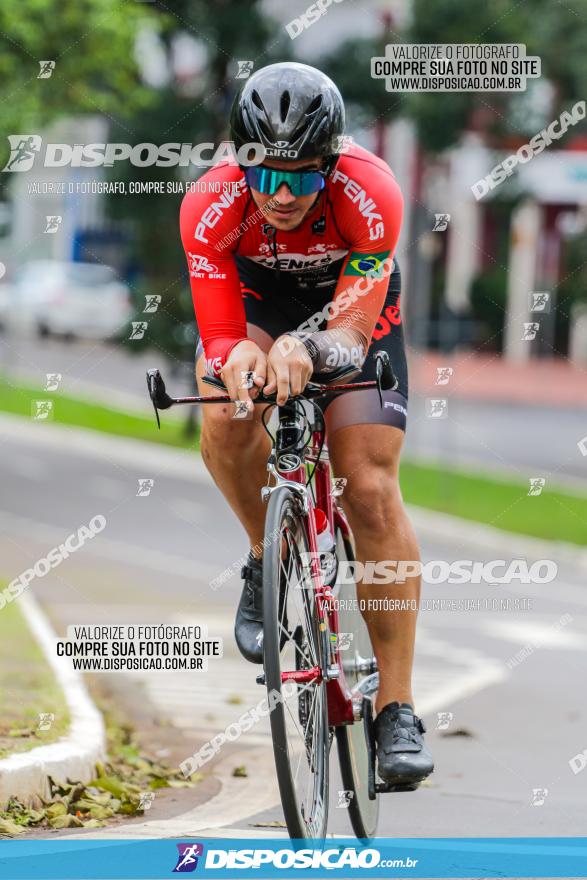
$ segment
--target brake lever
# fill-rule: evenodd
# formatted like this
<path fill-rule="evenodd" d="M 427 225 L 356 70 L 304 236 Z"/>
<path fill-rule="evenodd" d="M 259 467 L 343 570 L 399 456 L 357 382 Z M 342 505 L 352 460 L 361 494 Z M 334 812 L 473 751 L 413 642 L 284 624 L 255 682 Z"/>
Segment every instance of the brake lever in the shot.
<path fill-rule="evenodd" d="M 382 390 L 390 390 L 395 391 L 398 387 L 399 381 L 393 371 L 390 361 L 389 356 L 386 351 L 380 350 L 375 353 L 376 369 L 376 376 L 377 388 L 380 402 L 380 406 L 383 410 L 383 401 Z"/>
<path fill-rule="evenodd" d="M 150 398 L 154 408 L 158 429 L 160 430 L 161 427 L 159 415 L 157 406 L 155 402 L 155 390 L 154 386 L 155 380 L 154 371 L 148 370 L 146 376 L 148 389 Z"/>
<path fill-rule="evenodd" d="M 158 428 L 161 428 L 158 410 L 170 408 L 175 403 L 166 391 L 165 384 L 159 370 L 155 368 L 147 370 L 146 376 L 147 384 L 150 397 L 154 407 Z"/>
<path fill-rule="evenodd" d="M 381 380 L 383 369 L 382 359 L 376 356 L 376 376 L 377 388 L 380 404 L 380 408 L 383 409 L 383 397 L 382 393 Z"/>
<path fill-rule="evenodd" d="M 203 382 L 227 393 L 227 389 L 222 380 L 216 377 L 205 375 L 201 377 Z"/>

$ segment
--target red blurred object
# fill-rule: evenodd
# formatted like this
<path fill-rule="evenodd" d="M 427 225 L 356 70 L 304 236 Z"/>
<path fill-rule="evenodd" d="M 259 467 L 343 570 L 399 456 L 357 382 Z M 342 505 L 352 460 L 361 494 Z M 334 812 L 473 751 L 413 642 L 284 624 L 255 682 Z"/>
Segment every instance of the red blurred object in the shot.
<path fill-rule="evenodd" d="M 328 528 L 328 519 L 326 515 L 323 510 L 319 508 L 314 508 L 314 516 L 316 527 L 317 534 L 320 534 Z"/>

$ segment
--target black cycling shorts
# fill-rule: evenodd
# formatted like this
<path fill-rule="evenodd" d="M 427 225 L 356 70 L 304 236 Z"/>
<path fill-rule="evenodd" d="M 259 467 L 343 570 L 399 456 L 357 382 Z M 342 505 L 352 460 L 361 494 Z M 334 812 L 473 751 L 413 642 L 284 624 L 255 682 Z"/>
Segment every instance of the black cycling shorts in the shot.
<path fill-rule="evenodd" d="M 381 349 L 387 352 L 399 382 L 397 391 L 383 391 L 383 409 L 376 389 L 349 393 L 338 397 L 333 395 L 321 398 L 320 405 L 326 414 L 329 435 L 340 428 L 355 424 L 387 424 L 405 431 L 407 415 L 408 377 L 402 324 L 399 303 L 401 291 L 401 276 L 398 261 L 394 258 L 394 270 L 390 276 L 388 290 L 381 314 L 376 324 L 368 354 L 361 372 L 350 383 L 375 380 L 374 352 Z M 334 288 L 302 288 L 283 271 L 278 281 L 274 270 L 260 267 L 252 261 L 236 255 L 248 327 L 248 335 L 263 347 L 264 336 L 255 332 L 256 327 L 274 340 L 285 333 L 293 331 L 332 300 Z M 319 329 L 327 329 L 325 320 Z"/>

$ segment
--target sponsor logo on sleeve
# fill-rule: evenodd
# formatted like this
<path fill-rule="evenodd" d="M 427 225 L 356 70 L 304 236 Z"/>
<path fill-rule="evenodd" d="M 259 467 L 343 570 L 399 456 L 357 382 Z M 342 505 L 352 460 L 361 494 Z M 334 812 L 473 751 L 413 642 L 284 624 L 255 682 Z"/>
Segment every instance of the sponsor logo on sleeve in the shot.
<path fill-rule="evenodd" d="M 350 256 L 343 275 L 362 276 L 366 276 L 378 278 L 382 277 L 384 269 L 384 260 L 389 256 L 390 250 L 374 253 L 366 253 L 352 252 Z"/>
<path fill-rule="evenodd" d="M 188 253 L 190 276 L 196 278 L 203 278 L 205 277 L 217 279 L 225 279 L 227 274 L 218 272 L 218 266 L 209 262 L 207 257 L 189 252 Z"/>

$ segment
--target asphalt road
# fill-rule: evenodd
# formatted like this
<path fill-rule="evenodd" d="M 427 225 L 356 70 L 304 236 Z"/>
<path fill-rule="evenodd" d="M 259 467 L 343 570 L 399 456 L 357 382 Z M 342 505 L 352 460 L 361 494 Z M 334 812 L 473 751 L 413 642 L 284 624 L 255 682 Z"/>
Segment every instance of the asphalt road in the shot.
<path fill-rule="evenodd" d="M 549 481 L 587 491 L 587 457 L 580 454 L 577 444 L 587 433 L 587 418 L 582 408 L 570 409 L 545 405 L 538 407 L 452 398 L 449 402 L 447 419 L 431 419 L 426 416 L 426 400 L 412 393 L 405 454 L 410 457 L 438 463 L 496 472 L 524 482 L 531 477 L 544 477 Z M 65 343 L 57 339 L 41 340 L 0 336 L 0 371 L 24 380 L 44 384 L 46 372 L 60 372 L 63 377 L 61 386 L 66 393 L 108 400 L 114 404 L 150 412 L 145 392 L 145 372 L 148 367 L 159 366 L 169 375 L 167 356 L 155 350 L 137 355 L 132 352 L 133 342 L 126 342 L 126 349 L 92 342 Z M 190 378 L 184 366 L 169 384 L 178 394 L 190 393 Z"/>
<path fill-rule="evenodd" d="M 208 625 L 209 634 L 224 637 L 224 657 L 211 663 L 208 673 L 142 673 L 107 675 L 121 708 L 133 715 L 132 703 L 140 700 L 174 741 L 175 753 L 187 756 L 264 696 L 254 680 L 258 670 L 242 661 L 232 642 L 231 629 L 240 587 L 236 574 L 219 589 L 211 590 L 210 581 L 246 551 L 244 535 L 217 491 L 203 475 L 201 465 L 188 454 L 135 446 L 100 438 L 88 443 L 82 436 L 49 424 L 20 422 L 0 419 L 0 543 L 2 576 L 11 579 L 99 512 L 107 519 L 105 530 L 45 577 L 34 582 L 32 588 L 60 632 L 71 623 L 196 623 Z M 422 612 L 415 674 L 418 709 L 426 721 L 437 768 L 429 783 L 417 792 L 383 796 L 379 834 L 391 836 L 583 835 L 587 773 L 573 773 L 568 762 L 587 747 L 584 689 L 587 642 L 587 599 L 583 576 L 561 563 L 556 581 L 543 587 L 426 586 L 426 598 L 530 598 L 532 610 L 488 612 Z M 268 730 L 262 724 L 222 750 L 208 772 L 220 782 L 208 802 L 172 802 L 161 794 L 146 818 L 96 832 L 92 836 L 175 836 L 182 833 L 252 835 L 283 834 L 281 809 L 278 803 Z M 456 534 L 452 542 L 423 541 L 423 559 L 458 559 L 473 555 L 465 538 Z M 340 783 L 333 774 L 329 831 L 335 834 L 351 833 L 346 810 L 337 806 Z M 137 495 L 139 480 L 154 480 L 148 494 Z M 446 729 L 439 729 L 439 713 L 453 713 Z M 234 766 L 246 766 L 247 778 L 233 778 Z M 522 649 L 527 657 L 512 668 L 508 662 Z"/>

